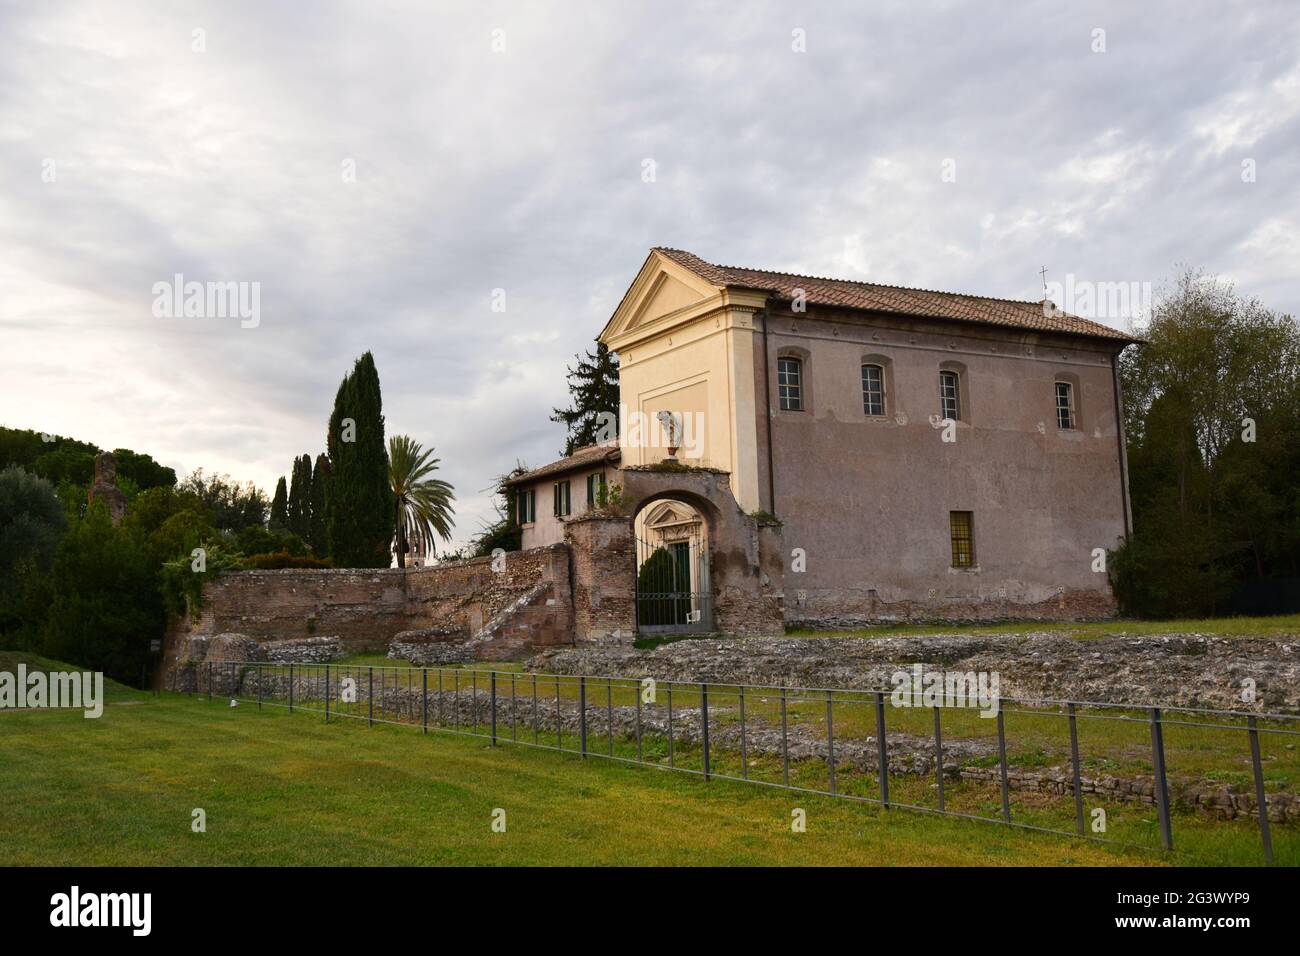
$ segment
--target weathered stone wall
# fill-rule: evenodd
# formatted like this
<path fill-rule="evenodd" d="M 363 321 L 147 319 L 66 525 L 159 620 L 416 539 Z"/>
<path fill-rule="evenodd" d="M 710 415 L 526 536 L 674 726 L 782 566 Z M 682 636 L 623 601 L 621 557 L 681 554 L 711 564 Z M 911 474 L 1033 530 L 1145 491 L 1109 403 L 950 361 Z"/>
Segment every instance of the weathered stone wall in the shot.
<path fill-rule="evenodd" d="M 204 607 L 198 622 L 178 621 L 172 625 L 177 634 L 199 634 L 240 633 L 260 641 L 298 639 L 320 634 L 335 635 L 351 650 L 385 648 L 393 633 L 406 627 L 409 615 L 402 570 L 285 569 L 230 572 L 221 575 L 204 587 Z"/>
<path fill-rule="evenodd" d="M 636 633 L 635 610 L 635 549 L 631 518 L 583 514 L 566 522 L 565 532 L 573 562 L 574 639 L 577 644 L 632 644 Z"/>
<path fill-rule="evenodd" d="M 1103 618 L 1116 613 L 1106 574 L 1093 571 L 1093 548 L 1114 548 L 1126 533 L 1126 489 L 1112 359 L 1116 343 L 988 326 L 903 319 L 817 308 L 796 315 L 783 306 L 768 318 L 767 355 L 755 350 L 755 389 L 761 505 L 783 519 L 786 547 L 806 550 L 807 570 L 787 576 L 787 622 L 794 626 L 838 627 L 904 621 Z M 939 411 L 939 368 L 958 370 L 961 380 L 961 418 L 951 442 L 931 423 Z M 791 353 L 804 359 L 804 410 L 781 411 L 776 372 L 778 355 Z M 952 569 L 949 511 L 973 511 L 975 568 Z M 865 360 L 885 367 L 887 418 L 865 415 L 859 369 Z M 1056 428 L 1053 386 L 1061 379 L 1074 383 L 1075 428 Z M 775 474 L 768 474 L 768 436 Z"/>
<path fill-rule="evenodd" d="M 522 655 L 551 645 L 572 643 L 572 610 L 567 547 L 558 545 L 507 554 L 496 560 L 487 558 L 402 570 L 297 569 L 229 572 L 215 579 L 205 590 L 205 605 L 198 620 L 180 619 L 171 623 L 164 649 L 164 672 L 194 658 L 194 639 L 235 633 L 266 649 L 266 659 L 274 659 L 276 644 L 300 641 L 322 633 L 336 638 L 345 651 L 386 650 L 396 633 L 435 627 L 461 634 L 468 658 L 498 660 Z"/>

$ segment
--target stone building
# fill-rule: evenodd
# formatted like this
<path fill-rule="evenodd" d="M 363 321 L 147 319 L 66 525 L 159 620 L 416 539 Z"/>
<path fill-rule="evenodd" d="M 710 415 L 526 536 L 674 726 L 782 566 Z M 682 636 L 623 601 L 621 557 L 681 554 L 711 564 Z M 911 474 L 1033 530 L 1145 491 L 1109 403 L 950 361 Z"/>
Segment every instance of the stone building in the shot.
<path fill-rule="evenodd" d="M 721 539 L 721 527 L 752 533 L 716 508 L 782 527 L 784 617 L 787 624 L 829 625 L 906 620 L 1104 617 L 1115 610 L 1103 558 L 1128 532 L 1130 523 L 1117 358 L 1135 339 L 1121 331 L 1061 312 L 1047 302 L 1009 300 L 719 266 L 678 249 L 655 248 L 598 338 L 619 355 L 621 403 L 618 444 L 596 445 L 514 479 L 525 549 L 564 540 L 564 525 L 594 504 L 600 482 L 641 489 L 625 501 L 636 528 L 638 567 L 660 546 L 652 522 L 663 519 L 662 501 L 675 501 L 671 519 L 684 527 L 697 520 L 705 563 L 681 574 L 680 589 L 719 596 L 719 555 L 739 556 L 748 546 Z M 732 503 L 704 501 L 677 487 L 685 475 L 724 474 Z"/>

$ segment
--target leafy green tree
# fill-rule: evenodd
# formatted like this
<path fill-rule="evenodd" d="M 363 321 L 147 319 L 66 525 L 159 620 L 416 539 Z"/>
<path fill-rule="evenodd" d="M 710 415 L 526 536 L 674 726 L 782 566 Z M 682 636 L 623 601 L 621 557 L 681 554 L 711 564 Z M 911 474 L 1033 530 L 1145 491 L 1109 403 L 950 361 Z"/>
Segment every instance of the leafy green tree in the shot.
<path fill-rule="evenodd" d="M 93 479 L 94 459 L 96 453 L 69 446 L 57 447 L 39 456 L 31 465 L 32 471 L 56 484 L 65 480 L 84 486 L 88 485 Z"/>
<path fill-rule="evenodd" d="M 234 539 L 234 545 L 240 554 L 246 557 L 264 554 L 283 553 L 296 556 L 305 556 L 308 552 L 307 544 L 296 535 L 290 532 L 279 532 L 256 526 L 249 526 L 238 533 Z"/>
<path fill-rule="evenodd" d="M 1116 593 L 1126 611 L 1153 616 L 1200 616 L 1223 612 L 1247 581 L 1295 575 L 1300 558 L 1300 507 L 1294 477 L 1300 458 L 1294 408 L 1300 393 L 1300 329 L 1290 316 L 1280 315 L 1195 270 L 1185 270 L 1156 305 L 1142 345 L 1126 351 L 1120 360 L 1134 530 L 1110 564 Z"/>
<path fill-rule="evenodd" d="M 30 622 L 26 613 L 30 609 L 22 606 L 25 589 L 50 568 L 58 545 L 68 527 L 65 512 L 49 481 L 32 474 L 17 466 L 9 466 L 0 471 L 0 634 L 9 633 Z"/>
<path fill-rule="evenodd" d="M 312 473 L 312 479 L 310 499 L 311 509 L 310 532 L 308 536 L 308 542 L 315 556 L 319 558 L 325 557 L 329 552 L 326 524 L 328 489 L 331 472 L 329 458 L 324 454 L 319 454 L 316 459 Z"/>
<path fill-rule="evenodd" d="M 604 343 L 597 343 L 595 353 L 588 351 L 584 357 L 575 355 L 576 365 L 569 368 L 567 374 L 572 403 L 570 408 L 553 410 L 551 420 L 564 424 L 568 430 L 563 455 L 568 456 L 577 448 L 593 444 L 606 439 L 617 437 L 619 396 L 618 362 Z M 602 413 L 613 417 L 602 420 Z"/>
<path fill-rule="evenodd" d="M 120 448 L 113 451 L 116 460 L 119 483 L 125 491 L 127 482 L 134 484 L 140 491 L 166 486 L 176 486 L 177 478 L 174 469 L 160 465 L 149 455 L 135 452 L 129 449 Z"/>
<path fill-rule="evenodd" d="M 44 631 L 43 654 L 93 670 L 100 670 L 119 681 L 139 683 L 147 663 L 151 639 L 161 638 L 166 620 L 157 573 L 137 535 L 125 527 L 113 527 L 105 506 L 96 504 L 65 535 L 56 554 L 49 577 L 51 598 Z"/>
<path fill-rule="evenodd" d="M 329 486 L 326 526 L 330 554 L 337 567 L 385 567 L 391 564 L 391 549 L 395 528 L 395 506 L 389 479 L 389 465 L 385 441 L 380 382 L 372 355 L 368 351 L 356 361 L 353 369 L 340 383 L 328 429 L 328 453 L 332 468 Z"/>
<path fill-rule="evenodd" d="M 217 531 L 213 524 L 211 512 L 205 509 L 195 510 L 186 509 L 178 511 L 166 519 L 158 528 L 144 539 L 144 549 L 151 566 L 156 569 L 167 561 L 182 557 L 190 561 L 194 549 L 218 538 Z"/>
<path fill-rule="evenodd" d="M 194 494 L 178 490 L 170 486 L 158 486 L 140 492 L 128 513 L 124 523 L 146 538 L 158 530 L 167 519 L 182 511 L 206 512 L 208 516 L 208 523 L 215 527 L 215 517 Z"/>
<path fill-rule="evenodd" d="M 240 485 L 227 475 L 206 475 L 201 468 L 191 473 L 185 480 L 178 485 L 178 490 L 193 494 L 208 508 L 213 512 L 216 527 L 222 530 L 236 532 L 249 525 L 265 525 L 270 504 L 265 495 L 250 482 Z"/>
<path fill-rule="evenodd" d="M 399 567 L 406 567 L 406 555 L 412 550 L 425 555 L 432 555 L 435 551 L 435 535 L 450 541 L 454 510 L 452 505 L 454 494 L 452 486 L 444 481 L 430 477 L 439 467 L 440 459 L 432 458 L 433 449 L 423 450 L 421 444 L 404 435 L 396 435 L 389 440 L 390 484 L 394 498 L 396 536 L 394 548 Z"/>
<path fill-rule="evenodd" d="M 304 541 L 310 536 L 311 514 L 311 498 L 312 468 L 310 456 L 305 454 L 294 461 L 289 487 L 287 507 L 288 529 Z"/>
<path fill-rule="evenodd" d="M 289 529 L 288 496 L 285 477 L 281 476 L 278 480 L 270 507 L 269 526 L 272 531 L 284 531 Z"/>

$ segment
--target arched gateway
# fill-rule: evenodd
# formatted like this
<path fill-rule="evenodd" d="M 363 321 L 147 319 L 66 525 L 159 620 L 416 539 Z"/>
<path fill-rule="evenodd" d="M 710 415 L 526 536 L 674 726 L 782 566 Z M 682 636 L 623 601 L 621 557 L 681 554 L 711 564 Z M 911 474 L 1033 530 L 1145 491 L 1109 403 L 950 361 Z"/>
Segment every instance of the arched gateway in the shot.
<path fill-rule="evenodd" d="M 645 503 L 636 513 L 633 524 L 636 543 L 636 619 L 638 634 L 707 633 L 714 629 L 714 604 L 711 580 L 708 523 L 704 514 L 688 501 L 674 498 L 660 498 Z"/>

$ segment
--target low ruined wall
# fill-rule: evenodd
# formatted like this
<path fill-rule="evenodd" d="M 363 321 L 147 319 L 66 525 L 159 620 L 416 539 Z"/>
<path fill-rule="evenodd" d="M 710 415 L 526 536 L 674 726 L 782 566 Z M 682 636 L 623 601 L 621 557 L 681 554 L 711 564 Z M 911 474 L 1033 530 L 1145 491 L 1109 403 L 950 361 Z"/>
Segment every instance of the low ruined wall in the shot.
<path fill-rule="evenodd" d="M 204 605 L 197 621 L 187 617 L 171 622 L 164 648 L 164 670 L 190 659 L 186 650 L 198 646 L 192 639 L 223 634 L 239 634 L 268 649 L 268 659 L 274 659 L 274 644 L 325 635 L 336 637 L 345 652 L 386 650 L 396 633 L 434 627 L 460 633 L 473 659 L 504 659 L 573 640 L 568 549 L 562 544 L 504 555 L 403 570 L 297 569 L 226 572 L 208 584 L 204 592 Z"/>
<path fill-rule="evenodd" d="M 954 583 L 945 588 L 935 588 L 920 597 L 896 595 L 873 588 L 833 589 L 801 588 L 798 573 L 788 576 L 785 609 L 787 627 L 794 629 L 851 629 L 866 626 L 905 623 L 935 623 L 960 624 L 1011 621 L 1071 621 L 1104 620 L 1115 617 L 1119 607 L 1103 581 L 1097 589 L 1064 589 L 1043 594 L 1018 582 L 1001 582 L 986 586 L 954 572 Z"/>

